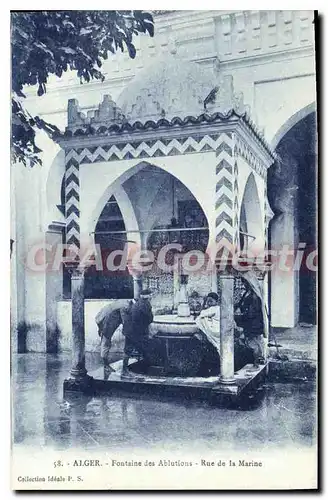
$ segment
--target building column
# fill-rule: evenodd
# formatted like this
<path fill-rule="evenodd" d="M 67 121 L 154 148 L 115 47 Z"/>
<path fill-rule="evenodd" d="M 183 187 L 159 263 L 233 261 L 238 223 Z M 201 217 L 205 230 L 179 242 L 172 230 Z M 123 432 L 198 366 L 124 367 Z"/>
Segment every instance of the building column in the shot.
<path fill-rule="evenodd" d="M 84 312 L 84 271 L 77 268 L 73 270 L 71 277 L 71 290 L 72 312 L 72 367 L 70 372 L 71 376 L 78 379 L 85 376 L 87 372 L 85 366 L 85 335 Z"/>
<path fill-rule="evenodd" d="M 276 252 L 275 263 L 271 271 L 270 311 L 271 323 L 272 327 L 292 328 L 297 324 L 299 317 L 299 302 L 298 297 L 299 293 L 298 272 L 293 270 L 294 254 L 298 247 L 299 222 L 298 217 L 298 200 L 297 195 L 299 183 L 298 178 L 300 166 L 298 162 L 293 156 L 290 143 L 282 140 L 277 150 L 281 160 L 272 167 L 271 178 L 269 186 L 272 203 L 272 208 L 275 214 L 270 223 L 270 249 Z"/>
<path fill-rule="evenodd" d="M 72 312 L 72 366 L 70 372 L 70 377 L 64 381 L 64 391 L 80 391 L 84 392 L 91 389 L 92 377 L 88 376 L 85 363 L 85 334 L 84 311 L 84 269 L 75 265 L 69 269 L 71 269 L 71 290 Z"/>
<path fill-rule="evenodd" d="M 92 377 L 88 376 L 85 364 L 85 336 L 84 313 L 84 268 L 79 265 L 80 237 L 80 191 L 79 168 L 79 159 L 74 149 L 66 152 L 65 163 L 66 163 L 65 172 L 65 214 L 66 236 L 66 244 L 72 253 L 71 262 L 66 264 L 71 273 L 71 292 L 72 314 L 72 365 L 69 378 L 64 381 L 64 391 L 70 391 L 89 392 L 92 388 Z"/>
<path fill-rule="evenodd" d="M 267 284 L 267 280 L 268 276 L 263 273 L 258 278 L 260 285 L 261 288 L 263 292 L 263 305 L 262 309 L 263 315 L 264 330 L 263 339 L 263 356 L 265 361 L 267 361 L 268 355 L 269 328 L 269 320 L 267 312 L 268 312 L 268 303 Z"/>
<path fill-rule="evenodd" d="M 299 315 L 298 291 L 298 272 L 293 270 L 293 263 L 294 253 L 298 246 L 298 242 L 296 237 L 297 231 L 297 223 L 296 216 L 292 213 L 285 212 L 274 218 L 271 223 L 271 249 L 277 253 L 276 262 L 271 271 L 271 323 L 272 327 L 292 328 L 297 324 Z"/>
<path fill-rule="evenodd" d="M 138 299 L 140 296 L 141 290 L 142 292 L 143 282 L 142 275 L 138 276 L 133 275 L 133 295 L 134 299 Z"/>
<path fill-rule="evenodd" d="M 230 274 L 220 274 L 221 296 L 220 319 L 220 382 L 223 383 L 230 384 L 235 382 L 234 373 L 234 303 L 233 298 L 234 282 L 234 278 L 233 274 Z"/>

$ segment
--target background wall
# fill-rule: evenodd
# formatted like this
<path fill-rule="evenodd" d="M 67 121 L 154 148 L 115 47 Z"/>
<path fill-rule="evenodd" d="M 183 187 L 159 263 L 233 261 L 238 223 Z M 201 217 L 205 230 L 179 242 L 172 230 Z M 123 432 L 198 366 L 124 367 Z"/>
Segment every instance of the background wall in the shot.
<path fill-rule="evenodd" d="M 170 51 L 175 43 L 179 57 L 223 74 L 233 74 L 236 90 L 244 92 L 246 103 L 250 106 L 252 115 L 264 129 L 267 138 L 270 142 L 284 122 L 298 110 L 315 101 L 315 81 L 313 77 L 315 72 L 313 11 L 178 11 L 155 16 L 155 35 L 153 39 L 146 36 L 136 37 L 137 56 L 132 61 L 126 53 L 119 52 L 104 63 L 105 81 L 80 85 L 73 72 L 68 72 L 60 79 L 52 77 L 45 96 L 36 97 L 36 89 L 32 88 L 28 89 L 28 104 L 30 110 L 41 114 L 61 128 L 66 127 L 66 108 L 68 99 L 74 97 L 78 99 L 83 111 L 95 108 L 102 99 L 103 94 L 110 93 L 115 101 L 123 89 L 137 73 L 156 59 L 157 55 Z"/>

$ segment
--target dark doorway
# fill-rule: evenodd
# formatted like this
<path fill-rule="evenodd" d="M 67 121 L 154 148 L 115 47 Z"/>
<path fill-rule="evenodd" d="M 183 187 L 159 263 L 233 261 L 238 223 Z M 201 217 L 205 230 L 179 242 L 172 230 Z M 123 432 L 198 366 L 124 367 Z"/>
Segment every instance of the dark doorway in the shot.
<path fill-rule="evenodd" d="M 290 301 L 298 300 L 298 312 L 296 320 L 300 323 L 316 324 L 316 273 L 305 265 L 306 256 L 317 248 L 317 171 L 316 148 L 316 113 L 311 113 L 296 124 L 286 133 L 277 146 L 276 151 L 280 160 L 268 170 L 268 197 L 270 205 L 275 215 L 270 224 L 269 230 L 271 235 L 274 225 L 290 214 L 295 221 L 294 232 L 294 250 L 296 251 L 300 243 L 305 244 L 304 256 L 300 270 L 295 279 L 294 293 L 299 297 L 290 297 Z M 271 288 L 271 294 L 279 293 L 279 290 Z"/>
<path fill-rule="evenodd" d="M 299 185 L 298 208 L 299 240 L 306 243 L 306 252 L 307 254 L 316 249 L 317 235 L 317 182 L 316 161 L 315 116 L 314 113 L 300 122 L 301 128 L 300 132 L 303 134 L 304 146 L 303 151 L 299 159 Z M 303 263 L 299 276 L 300 300 L 299 318 L 300 322 L 312 324 L 316 324 L 316 273 L 308 269 Z"/>

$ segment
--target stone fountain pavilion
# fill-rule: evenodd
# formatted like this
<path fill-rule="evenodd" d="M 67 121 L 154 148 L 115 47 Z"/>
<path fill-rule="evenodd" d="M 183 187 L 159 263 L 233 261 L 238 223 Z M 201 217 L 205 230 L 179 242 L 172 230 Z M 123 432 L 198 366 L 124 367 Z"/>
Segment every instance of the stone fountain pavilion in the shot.
<path fill-rule="evenodd" d="M 65 242 L 77 252 L 85 245 L 94 243 L 96 222 L 105 206 L 114 194 L 122 213 L 127 244 L 146 250 L 162 243 L 179 242 L 180 230 L 194 235 L 183 248 L 188 252 L 197 239 L 201 249 L 214 258 L 212 272 L 201 278 L 189 277 L 188 284 L 203 296 L 206 292 L 219 290 L 221 297 L 221 353 L 220 376 L 208 379 L 162 375 L 140 376 L 131 381 L 122 380 L 117 373 L 105 380 L 100 372 L 88 375 L 85 360 L 84 298 L 86 269 L 78 259 L 68 265 L 71 279 L 72 321 L 72 369 L 64 385 L 64 390 L 111 390 L 115 387 L 154 389 L 160 387 L 198 390 L 209 395 L 224 393 L 236 395 L 264 374 L 265 366 L 250 375 L 245 367 L 234 373 L 234 302 L 235 284 L 239 274 L 230 266 L 220 267 L 222 251 L 227 249 L 230 255 L 241 250 L 263 252 L 267 246 L 267 234 L 270 210 L 267 198 L 267 170 L 275 159 L 273 152 L 251 118 L 242 96 L 234 86 L 232 76 L 179 60 L 176 54 L 170 54 L 138 74 L 126 87 L 115 103 L 109 95 L 104 95 L 98 109 L 82 113 L 75 98 L 68 101 L 68 123 L 65 133 L 57 140 L 65 152 Z M 175 294 L 182 284 L 179 272 L 173 275 L 173 288 L 164 296 L 165 278 L 132 272 L 134 298 L 138 296 L 141 289 L 154 283 L 156 300 L 172 307 L 172 314 L 156 314 L 155 322 L 169 349 L 175 345 L 166 340 L 165 334 L 188 336 L 194 331 L 194 321 L 188 314 L 176 314 L 180 304 Z M 162 174 L 154 205 L 150 209 L 149 192 Z M 167 220 L 169 196 L 163 195 L 165 185 L 173 195 L 171 224 Z M 201 210 L 203 219 L 190 220 L 190 214 Z M 265 297 L 266 278 L 262 273 L 259 277 Z M 181 228 L 181 216 L 186 224 Z M 173 189 L 167 187 L 172 180 Z"/>

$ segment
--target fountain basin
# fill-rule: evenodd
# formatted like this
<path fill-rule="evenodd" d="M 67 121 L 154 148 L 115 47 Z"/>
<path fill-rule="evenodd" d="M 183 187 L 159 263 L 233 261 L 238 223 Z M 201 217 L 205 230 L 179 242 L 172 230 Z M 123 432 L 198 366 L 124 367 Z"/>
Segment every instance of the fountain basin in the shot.
<path fill-rule="evenodd" d="M 198 328 L 194 319 L 192 316 L 186 317 L 181 317 L 177 315 L 171 314 L 165 315 L 159 315 L 155 316 L 151 325 L 151 330 L 153 334 L 161 335 L 181 335 L 181 336 L 197 334 Z"/>

